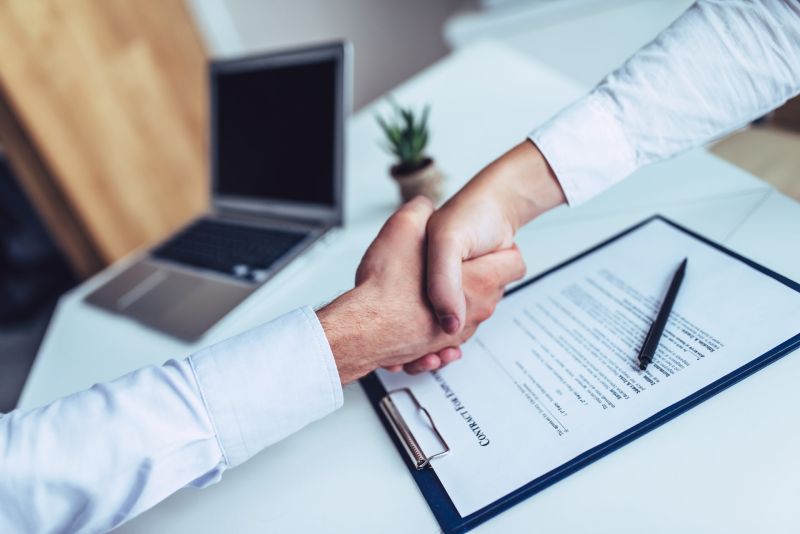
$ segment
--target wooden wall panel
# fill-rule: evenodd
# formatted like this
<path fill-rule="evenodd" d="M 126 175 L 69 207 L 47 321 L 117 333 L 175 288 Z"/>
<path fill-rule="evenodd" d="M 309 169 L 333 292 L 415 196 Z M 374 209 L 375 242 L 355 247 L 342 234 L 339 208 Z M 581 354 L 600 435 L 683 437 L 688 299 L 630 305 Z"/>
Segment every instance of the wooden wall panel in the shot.
<path fill-rule="evenodd" d="M 181 0 L 0 0 L 0 77 L 11 109 L 15 112 L 61 192 L 104 261 L 114 261 L 135 248 L 158 240 L 207 206 L 206 120 L 207 116 L 205 67 L 206 55 L 189 14 Z"/>
<path fill-rule="evenodd" d="M 51 172 L 41 159 L 35 146 L 20 123 L 13 110 L 9 108 L 5 93 L 0 86 L 0 140 L 5 155 L 23 189 L 39 213 L 44 225 L 48 228 L 53 239 L 67 258 L 76 276 L 80 278 L 88 276 L 102 268 L 105 262 L 100 256 L 94 243 L 89 240 L 88 235 L 79 218 L 55 181 Z"/>

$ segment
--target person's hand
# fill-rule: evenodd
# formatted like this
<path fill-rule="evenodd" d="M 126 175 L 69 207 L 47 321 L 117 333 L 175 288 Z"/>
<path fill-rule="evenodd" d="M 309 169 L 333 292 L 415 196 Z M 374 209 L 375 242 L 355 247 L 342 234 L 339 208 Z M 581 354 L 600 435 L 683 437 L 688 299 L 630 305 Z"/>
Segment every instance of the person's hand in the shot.
<path fill-rule="evenodd" d="M 507 284 L 524 276 L 524 266 L 519 252 L 513 248 L 464 263 L 463 283 L 466 295 L 464 327 L 457 335 L 447 335 L 439 326 L 425 294 L 425 239 L 426 225 L 433 210 L 431 202 L 420 196 L 400 208 L 386 223 L 364 256 L 356 274 L 356 287 L 317 312 L 330 344 L 343 385 L 381 367 L 396 370 L 405 365 L 407 371 L 416 372 L 433 369 L 458 356 L 457 347 L 472 335 L 480 322 L 489 317 Z"/>
<path fill-rule="evenodd" d="M 466 272 L 462 267 L 462 262 L 511 247 L 516 230 L 522 225 L 543 212 L 564 202 L 565 198 L 553 172 L 542 155 L 533 143 L 526 140 L 487 166 L 429 219 L 428 227 L 427 293 L 441 326 L 447 333 L 455 334 L 465 327 L 467 321 Z"/>

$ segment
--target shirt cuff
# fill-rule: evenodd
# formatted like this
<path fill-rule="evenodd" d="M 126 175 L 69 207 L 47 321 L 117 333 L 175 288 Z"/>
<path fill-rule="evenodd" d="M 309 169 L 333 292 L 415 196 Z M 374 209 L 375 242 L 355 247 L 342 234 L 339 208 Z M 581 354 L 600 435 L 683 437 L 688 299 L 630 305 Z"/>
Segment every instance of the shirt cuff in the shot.
<path fill-rule="evenodd" d="M 323 330 L 314 312 L 306 307 L 289 313 L 271 322 L 193 354 L 189 359 L 227 464 L 230 468 L 240 464 L 261 450 L 339 408 L 343 401 L 342 389 L 334 358 Z"/>
<path fill-rule="evenodd" d="M 575 206 L 581 204 L 618 182 L 637 169 L 636 154 L 625 133 L 621 124 L 602 100 L 605 96 L 595 92 L 585 96 L 561 111 L 531 133 L 528 138 L 534 142 L 553 170 L 570 205 Z"/>

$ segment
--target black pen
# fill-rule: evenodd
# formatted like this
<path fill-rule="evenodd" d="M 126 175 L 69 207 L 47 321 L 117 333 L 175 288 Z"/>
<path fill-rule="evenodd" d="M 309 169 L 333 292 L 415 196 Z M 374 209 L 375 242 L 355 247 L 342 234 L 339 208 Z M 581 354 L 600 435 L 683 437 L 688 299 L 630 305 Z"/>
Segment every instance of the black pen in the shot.
<path fill-rule="evenodd" d="M 638 355 L 639 368 L 644 371 L 652 360 L 657 348 L 670 314 L 679 289 L 683 280 L 688 259 L 689 258 L 685 258 L 676 271 L 656 317 L 651 326 Z"/>

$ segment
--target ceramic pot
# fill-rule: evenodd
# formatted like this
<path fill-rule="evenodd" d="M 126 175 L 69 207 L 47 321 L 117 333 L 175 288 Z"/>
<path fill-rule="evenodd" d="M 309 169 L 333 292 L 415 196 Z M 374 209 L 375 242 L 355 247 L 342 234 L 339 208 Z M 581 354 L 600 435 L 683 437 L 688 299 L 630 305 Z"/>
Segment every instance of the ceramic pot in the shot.
<path fill-rule="evenodd" d="M 407 202 L 418 195 L 422 195 L 428 197 L 435 205 L 441 200 L 443 189 L 444 175 L 438 168 L 433 160 L 428 158 L 421 167 L 411 172 L 404 172 L 402 165 L 395 165 L 391 167 L 390 172 L 391 176 L 396 180 L 399 185 L 403 202 Z"/>

